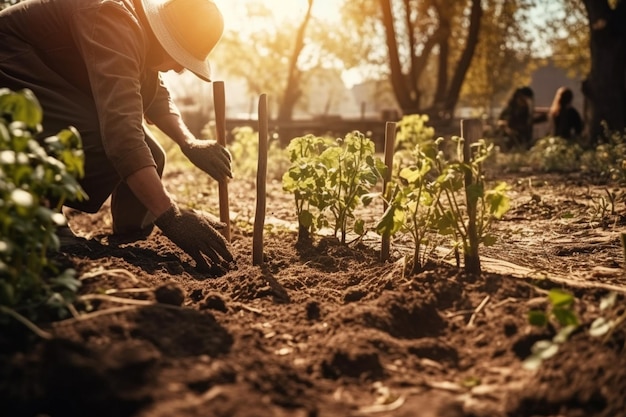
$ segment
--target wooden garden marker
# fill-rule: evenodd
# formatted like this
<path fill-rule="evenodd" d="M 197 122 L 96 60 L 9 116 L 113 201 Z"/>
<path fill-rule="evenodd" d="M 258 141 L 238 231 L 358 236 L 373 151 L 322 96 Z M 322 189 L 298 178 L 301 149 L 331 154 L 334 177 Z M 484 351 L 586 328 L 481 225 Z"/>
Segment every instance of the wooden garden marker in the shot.
<path fill-rule="evenodd" d="M 393 166 L 393 160 L 395 144 L 396 128 L 396 122 L 387 122 L 386 125 L 384 152 L 384 161 L 387 168 L 387 173 L 383 179 L 383 193 L 385 193 L 387 186 L 391 179 Z M 381 261 L 384 262 L 388 260 L 390 256 L 390 237 L 389 233 L 383 233 L 381 241 Z M 386 211 L 388 207 L 388 203 L 384 200 L 384 211 Z"/>
<path fill-rule="evenodd" d="M 464 253 L 465 271 L 474 274 L 480 274 L 481 271 L 480 260 L 478 252 L 479 239 L 476 227 L 477 221 L 476 203 L 470 202 L 469 192 L 466 192 L 467 199 L 468 223 L 468 239 L 471 253 Z M 478 119 L 461 120 L 461 137 L 463 137 L 463 155 L 464 163 L 471 164 L 471 144 L 477 142 L 483 135 L 482 121 Z M 467 191 L 473 185 L 473 173 L 468 169 L 465 174 L 465 186 Z"/>
<path fill-rule="evenodd" d="M 267 96 L 265 93 L 260 95 L 258 107 L 258 135 L 259 137 L 258 150 L 257 184 L 256 185 L 257 194 L 256 199 L 256 209 L 253 230 L 253 246 L 252 261 L 253 265 L 261 265 L 263 262 L 263 251 L 264 247 L 263 238 L 264 223 L 266 211 L 266 186 L 268 147 L 268 129 Z"/>
<path fill-rule="evenodd" d="M 213 84 L 213 93 L 217 142 L 223 146 L 226 146 L 225 108 L 225 90 L 223 81 L 215 81 Z M 229 243 L 231 239 L 228 190 L 228 179 L 218 182 L 220 221 L 227 225 L 220 231 Z"/>

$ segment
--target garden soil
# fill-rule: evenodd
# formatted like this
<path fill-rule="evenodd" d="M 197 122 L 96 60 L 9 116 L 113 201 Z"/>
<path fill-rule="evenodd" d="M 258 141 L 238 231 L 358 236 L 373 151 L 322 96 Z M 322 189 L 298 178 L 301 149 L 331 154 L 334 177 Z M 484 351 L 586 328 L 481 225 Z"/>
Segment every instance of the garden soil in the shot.
<path fill-rule="evenodd" d="M 74 317 L 37 323 L 50 338 L 39 338 L 19 323 L 0 333 L 0 415 L 7 417 L 30 416 L 91 417 L 287 417 L 391 416 L 408 417 L 626 416 L 626 324 L 604 337 L 592 337 L 589 332 L 592 321 L 610 313 L 600 308 L 603 297 L 617 293 L 615 317 L 624 314 L 626 283 L 620 234 L 624 230 L 626 207 L 623 198 L 609 199 L 621 193 L 620 188 L 590 184 L 581 176 L 518 174 L 505 178 L 511 186 L 511 211 L 495 225 L 496 245 L 481 249 L 482 275 L 466 276 L 444 244 L 432 251 L 433 263 L 423 272 L 411 276 L 405 262 L 411 244 L 404 238 L 393 239 L 390 261 L 380 262 L 380 243 L 375 235 L 344 245 L 328 234 L 316 235 L 311 242 L 297 243 L 292 198 L 282 192 L 279 181 L 269 181 L 263 248 L 264 263 L 252 266 L 252 226 L 256 206 L 255 183 L 247 179 L 229 182 L 232 246 L 237 265 L 222 276 L 197 273 L 191 260 L 156 229 L 146 239 L 128 244 L 111 238 L 110 215 L 106 206 L 97 214 L 70 213 L 70 227 L 80 238 L 64 246 L 57 259 L 75 269 L 83 284 Z M 556 287 L 575 295 L 574 309 L 582 325 L 535 371 L 522 366 L 536 341 L 552 339 L 561 328 L 555 322 L 543 328 L 528 324 L 529 310 L 549 310 L 546 292 Z M 166 170 L 165 183 L 180 204 L 217 212 L 217 186 L 196 171 Z M 366 213 L 374 217 L 381 207 L 370 207 Z"/>

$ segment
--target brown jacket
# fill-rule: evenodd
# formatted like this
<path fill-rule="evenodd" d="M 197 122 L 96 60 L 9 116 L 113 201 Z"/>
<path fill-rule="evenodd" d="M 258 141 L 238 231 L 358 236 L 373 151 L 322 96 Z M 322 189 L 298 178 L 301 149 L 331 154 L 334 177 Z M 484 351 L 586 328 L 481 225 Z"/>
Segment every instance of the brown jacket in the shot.
<path fill-rule="evenodd" d="M 41 103 L 44 111 L 43 124 L 47 134 L 52 134 L 69 125 L 75 126 L 82 135 L 86 157 L 86 176 L 108 175 L 106 164 L 123 179 L 141 168 L 155 164 L 144 139 L 143 116 L 153 120 L 166 113 L 178 113 L 158 73 L 147 68 L 146 58 L 152 45 L 148 26 L 140 19 L 133 0 L 28 0 L 0 12 L 0 86 L 14 89 L 31 88 Z"/>

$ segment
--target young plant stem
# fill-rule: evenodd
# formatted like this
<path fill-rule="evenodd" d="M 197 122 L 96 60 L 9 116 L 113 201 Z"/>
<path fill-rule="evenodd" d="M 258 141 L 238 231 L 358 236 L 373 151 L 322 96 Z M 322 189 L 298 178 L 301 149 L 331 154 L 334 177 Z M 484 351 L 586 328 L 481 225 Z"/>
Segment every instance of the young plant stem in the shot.
<path fill-rule="evenodd" d="M 52 334 L 43 330 L 25 317 L 18 313 L 14 310 L 4 306 L 0 306 L 0 312 L 1 312 L 10 316 L 14 319 L 22 324 L 39 337 L 46 340 L 50 340 L 53 338 Z"/>
<path fill-rule="evenodd" d="M 385 138 L 384 159 L 385 166 L 387 167 L 387 172 L 383 180 L 383 192 L 387 189 L 392 177 L 393 162 L 394 150 L 395 146 L 396 126 L 396 122 L 386 122 Z M 382 234 L 381 245 L 381 261 L 384 262 L 390 259 L 390 234 L 386 232 Z M 389 205 L 388 201 L 384 198 L 383 203 L 383 213 L 386 211 Z"/>
<path fill-rule="evenodd" d="M 295 203 L 296 207 L 296 215 L 298 219 L 298 242 L 302 243 L 303 242 L 310 240 L 310 234 L 309 227 L 305 226 L 300 220 L 301 215 L 304 209 L 305 200 L 300 198 L 299 193 L 296 191 L 294 194 Z"/>
<path fill-rule="evenodd" d="M 421 272 L 423 266 L 420 259 L 421 245 L 422 235 L 418 226 L 418 216 L 421 198 L 424 185 L 422 180 L 420 182 L 416 200 L 415 209 L 411 214 L 412 220 L 414 226 L 412 230 L 413 237 L 414 241 L 414 256 L 412 270 L 413 274 Z"/>
<path fill-rule="evenodd" d="M 463 161 L 467 167 L 465 171 L 465 181 L 466 199 L 468 218 L 467 234 L 469 247 L 464 247 L 464 251 L 465 269 L 467 273 L 474 274 L 480 274 L 481 270 L 479 254 L 479 239 L 477 229 L 477 199 L 474 199 L 469 191 L 474 183 L 474 176 L 472 170 L 472 165 L 471 144 L 479 139 L 482 134 L 482 123 L 478 119 L 461 120 L 461 135 L 463 138 Z"/>

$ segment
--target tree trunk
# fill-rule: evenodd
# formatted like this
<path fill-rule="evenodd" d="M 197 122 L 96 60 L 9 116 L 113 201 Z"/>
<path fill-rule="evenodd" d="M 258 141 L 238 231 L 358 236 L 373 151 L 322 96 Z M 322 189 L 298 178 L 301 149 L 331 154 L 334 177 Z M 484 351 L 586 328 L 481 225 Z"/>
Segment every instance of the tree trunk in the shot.
<path fill-rule="evenodd" d="M 386 36 L 386 42 L 388 50 L 391 82 L 394 94 L 402 111 L 406 114 L 408 109 L 415 109 L 419 107 L 419 93 L 417 90 L 417 83 L 412 80 L 403 73 L 400 61 L 392 8 L 392 0 L 380 0 L 381 7 L 383 14 L 383 20 Z"/>
<path fill-rule="evenodd" d="M 583 87 L 585 98 L 589 106 L 589 116 L 591 120 L 587 120 L 590 144 L 595 144 L 605 136 L 603 124 L 605 123 L 610 131 L 621 131 L 625 128 L 626 108 L 626 67 L 625 63 L 626 51 L 626 46 L 624 22 L 626 21 L 626 1 L 618 2 L 615 9 L 611 9 L 607 1 L 589 0 L 584 0 L 589 22 L 590 32 L 591 72 Z"/>
<path fill-rule="evenodd" d="M 459 99 L 461 89 L 476 49 L 479 39 L 483 11 L 480 0 L 473 0 L 471 9 L 470 24 L 464 50 L 456 68 L 449 87 L 446 101 L 444 107 L 444 111 L 449 115 L 453 114 Z"/>
<path fill-rule="evenodd" d="M 451 38 L 450 21 L 444 21 L 445 17 L 442 13 L 438 13 L 439 23 L 435 31 L 417 48 L 415 42 L 415 31 L 412 25 L 416 24 L 407 16 L 412 16 L 415 11 L 413 2 L 406 0 L 403 3 L 407 17 L 406 21 L 408 36 L 400 45 L 407 45 L 410 53 L 408 70 L 403 71 L 399 55 L 399 43 L 397 38 L 398 34 L 394 27 L 394 18 L 392 6 L 392 0 L 380 0 L 389 58 L 390 79 L 397 102 L 404 114 L 411 114 L 426 112 L 447 117 L 453 113 L 458 100 L 463 82 L 478 42 L 478 36 L 482 15 L 481 0 L 472 0 L 471 5 L 471 12 L 468 33 L 460 60 L 456 64 L 452 78 L 449 80 L 451 42 L 459 41 Z M 420 81 L 435 47 L 439 46 L 438 69 L 437 80 L 434 81 L 435 89 L 435 98 L 427 111 L 422 106 L 421 100 Z"/>
<path fill-rule="evenodd" d="M 302 93 L 300 85 L 301 77 L 301 73 L 297 67 L 297 61 L 304 47 L 304 41 L 307 27 L 311 17 L 311 13 L 314 0 L 308 0 L 308 6 L 306 14 L 298 30 L 296 37 L 293 51 L 290 59 L 288 73 L 287 84 L 279 107 L 278 120 L 283 121 L 288 121 L 292 120 L 294 109 Z"/>

